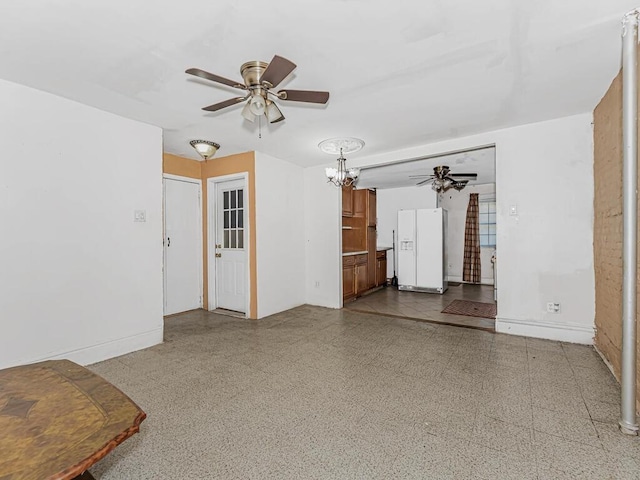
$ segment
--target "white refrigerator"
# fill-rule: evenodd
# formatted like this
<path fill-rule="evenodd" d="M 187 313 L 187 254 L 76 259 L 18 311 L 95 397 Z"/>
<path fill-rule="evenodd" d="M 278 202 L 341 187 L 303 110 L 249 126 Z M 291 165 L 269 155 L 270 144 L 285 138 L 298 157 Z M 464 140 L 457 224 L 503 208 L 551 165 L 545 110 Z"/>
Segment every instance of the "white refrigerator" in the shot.
<path fill-rule="evenodd" d="M 446 240 L 447 236 L 447 211 L 441 208 L 432 209 L 402 210 L 398 211 L 398 290 L 417 291 L 442 294 L 448 289 L 447 252 Z"/>

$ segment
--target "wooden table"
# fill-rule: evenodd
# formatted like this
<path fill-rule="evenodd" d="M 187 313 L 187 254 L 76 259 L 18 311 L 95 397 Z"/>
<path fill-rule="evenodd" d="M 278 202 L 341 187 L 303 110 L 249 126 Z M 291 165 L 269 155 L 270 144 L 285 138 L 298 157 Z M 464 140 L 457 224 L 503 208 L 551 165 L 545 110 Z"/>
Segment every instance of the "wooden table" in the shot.
<path fill-rule="evenodd" d="M 43 362 L 0 370 L 0 480 L 65 480 L 77 477 L 129 437 L 138 432 L 140 423 L 146 418 L 146 414 L 130 399 L 113 385 L 87 369 L 67 360 Z M 80 479 L 92 478 L 87 471 Z"/>

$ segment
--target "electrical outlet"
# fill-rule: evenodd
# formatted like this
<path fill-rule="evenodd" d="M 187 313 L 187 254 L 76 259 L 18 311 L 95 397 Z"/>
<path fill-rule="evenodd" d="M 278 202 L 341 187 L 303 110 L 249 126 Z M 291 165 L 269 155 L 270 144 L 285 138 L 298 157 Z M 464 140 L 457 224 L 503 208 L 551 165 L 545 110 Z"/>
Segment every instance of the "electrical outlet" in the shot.
<path fill-rule="evenodd" d="M 319 281 L 315 281 L 315 288 L 319 288 L 320 287 L 320 283 Z"/>
<path fill-rule="evenodd" d="M 547 312 L 550 313 L 560 313 L 560 303 L 550 302 L 548 303 L 547 304 Z"/>
<path fill-rule="evenodd" d="M 146 222 L 146 211 L 144 210 L 134 210 L 134 222 Z"/>

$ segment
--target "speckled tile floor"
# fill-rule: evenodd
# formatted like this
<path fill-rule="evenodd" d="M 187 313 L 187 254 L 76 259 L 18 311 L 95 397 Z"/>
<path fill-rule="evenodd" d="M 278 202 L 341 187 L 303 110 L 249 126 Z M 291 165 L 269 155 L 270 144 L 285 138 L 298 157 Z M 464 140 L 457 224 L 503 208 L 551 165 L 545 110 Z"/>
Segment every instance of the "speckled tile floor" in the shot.
<path fill-rule="evenodd" d="M 458 299 L 489 303 L 495 303 L 493 285 L 481 285 L 461 284 L 448 287 L 444 294 L 436 294 L 419 292 L 401 291 L 389 286 L 345 304 L 345 308 L 356 311 L 403 317 L 426 321 L 495 331 L 495 319 L 483 318 L 441 313 L 452 301 Z"/>
<path fill-rule="evenodd" d="M 240 320 L 198 310 L 166 319 L 165 344 L 90 366 L 129 395 L 149 414 L 139 433 L 126 441 L 91 469 L 96 479 L 372 479 L 377 478 L 578 479 L 640 478 L 640 439 L 623 436 L 617 430 L 619 387 L 593 348 L 341 310 L 304 306 L 258 321 Z"/>

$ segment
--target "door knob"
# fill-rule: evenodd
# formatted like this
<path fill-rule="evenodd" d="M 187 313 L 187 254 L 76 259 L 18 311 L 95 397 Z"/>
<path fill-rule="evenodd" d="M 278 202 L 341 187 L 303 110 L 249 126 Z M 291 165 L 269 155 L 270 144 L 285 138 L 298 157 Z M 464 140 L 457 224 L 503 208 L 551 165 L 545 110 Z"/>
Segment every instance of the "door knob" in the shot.
<path fill-rule="evenodd" d="M 217 258 L 221 257 L 223 255 L 220 253 L 216 253 L 215 256 Z"/>
<path fill-rule="evenodd" d="M 220 248 L 223 246 L 221 244 L 217 244 L 216 243 L 215 248 Z"/>

